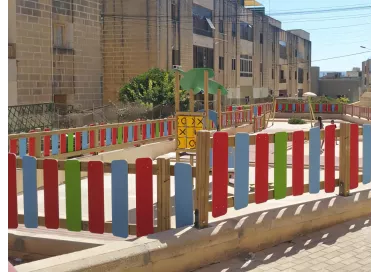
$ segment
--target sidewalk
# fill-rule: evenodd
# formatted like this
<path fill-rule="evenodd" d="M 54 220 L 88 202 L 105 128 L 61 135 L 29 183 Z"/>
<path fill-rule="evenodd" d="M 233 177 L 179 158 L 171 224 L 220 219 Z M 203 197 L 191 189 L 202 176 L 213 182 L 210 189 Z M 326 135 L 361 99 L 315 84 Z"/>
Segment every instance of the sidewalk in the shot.
<path fill-rule="evenodd" d="M 198 272 L 215 272 L 252 271 L 256 272 L 269 271 L 277 272 L 281 271 L 285 271 L 289 272 L 294 271 L 316 271 L 320 272 L 325 271 L 371 271 L 371 222 L 370 217 L 362 217 L 301 237 L 296 238 L 291 241 L 279 245 L 259 252 L 241 255 L 233 259 L 196 270 Z"/>

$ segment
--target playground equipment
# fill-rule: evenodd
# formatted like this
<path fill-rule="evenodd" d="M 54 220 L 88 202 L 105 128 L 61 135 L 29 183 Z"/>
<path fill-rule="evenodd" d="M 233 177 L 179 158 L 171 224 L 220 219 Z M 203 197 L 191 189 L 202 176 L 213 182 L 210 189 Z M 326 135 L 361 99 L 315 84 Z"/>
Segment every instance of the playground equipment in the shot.
<path fill-rule="evenodd" d="M 175 106 L 177 127 L 176 142 L 176 161 L 179 161 L 181 155 L 189 155 L 191 166 L 193 163 L 193 157 L 195 156 L 196 140 L 196 132 L 203 129 L 210 130 L 210 122 L 211 120 L 219 131 L 222 126 L 221 109 L 221 96 L 227 94 L 227 90 L 220 84 L 209 78 L 215 77 L 213 69 L 207 68 L 195 68 L 185 72 L 179 69 L 175 69 Z M 190 107 L 188 112 L 181 112 L 180 109 L 180 85 L 183 90 L 189 92 Z M 204 109 L 194 113 L 194 95 L 195 95 L 203 91 L 204 97 Z M 217 112 L 209 110 L 209 94 L 217 95 Z"/>

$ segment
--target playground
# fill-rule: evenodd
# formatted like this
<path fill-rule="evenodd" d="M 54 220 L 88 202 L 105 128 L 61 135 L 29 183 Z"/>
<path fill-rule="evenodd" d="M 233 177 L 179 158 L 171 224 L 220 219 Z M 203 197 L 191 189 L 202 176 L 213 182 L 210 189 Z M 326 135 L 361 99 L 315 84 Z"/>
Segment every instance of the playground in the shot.
<path fill-rule="evenodd" d="M 129 123 L 100 125 L 62 130 L 53 130 L 9 135 L 8 229 L 22 229 L 26 234 L 30 229 L 43 228 L 46 233 L 67 229 L 66 235 L 82 233 L 99 240 L 102 235 L 113 236 L 112 240 L 132 239 L 174 229 L 182 230 L 187 227 L 206 228 L 214 222 L 248 212 L 268 209 L 290 199 L 311 199 L 338 194 L 346 198 L 351 191 L 369 185 L 371 178 L 371 128 L 368 109 L 355 111 L 360 116 L 354 116 L 350 106 L 329 106 L 311 104 L 311 100 L 287 104 L 274 100 L 270 103 L 239 107 L 222 112 L 220 96 L 228 94 L 223 86 L 211 80 L 214 72 L 210 69 L 197 68 L 187 72 L 176 70 L 176 114 L 174 118 Z M 186 112 L 179 112 L 179 93 L 180 87 L 189 92 L 190 110 Z M 200 92 L 205 93 L 204 110 L 193 112 L 194 95 Z M 208 93 L 217 95 L 217 111 L 208 110 Z M 299 125 L 288 124 L 287 119 L 298 114 L 307 123 Z M 323 116 L 324 129 L 315 126 L 315 114 Z M 329 125 L 332 118 L 336 121 L 336 127 Z"/>

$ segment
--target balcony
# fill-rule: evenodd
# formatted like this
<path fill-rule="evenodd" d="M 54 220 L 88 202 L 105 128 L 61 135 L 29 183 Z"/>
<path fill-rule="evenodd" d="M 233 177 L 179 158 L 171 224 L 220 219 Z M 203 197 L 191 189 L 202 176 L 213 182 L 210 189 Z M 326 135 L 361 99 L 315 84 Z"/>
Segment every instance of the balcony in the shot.
<path fill-rule="evenodd" d="M 285 78 L 284 79 L 280 79 L 279 82 L 280 83 L 286 83 L 287 82 Z"/>
<path fill-rule="evenodd" d="M 14 43 L 8 43 L 8 59 L 16 59 L 16 44 Z"/>

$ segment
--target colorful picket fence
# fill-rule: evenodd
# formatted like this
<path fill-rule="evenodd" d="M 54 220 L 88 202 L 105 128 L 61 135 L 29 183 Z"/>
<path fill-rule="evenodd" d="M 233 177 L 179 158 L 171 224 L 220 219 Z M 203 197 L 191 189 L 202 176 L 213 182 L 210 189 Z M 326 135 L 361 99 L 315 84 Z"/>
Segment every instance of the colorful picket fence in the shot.
<path fill-rule="evenodd" d="M 49 229 L 60 228 L 58 184 L 58 170 L 65 171 L 66 201 L 66 228 L 71 231 L 81 231 L 83 227 L 81 207 L 81 172 L 87 172 L 88 180 L 88 230 L 93 233 L 101 234 L 105 232 L 104 173 L 111 173 L 112 234 L 119 237 L 127 237 L 131 234 L 128 213 L 128 174 L 136 174 L 136 229 L 135 234 L 139 237 L 155 232 L 153 213 L 153 177 L 157 176 L 158 186 L 167 186 L 165 199 L 161 198 L 158 209 L 163 209 L 161 203 L 167 203 L 166 218 L 170 220 L 166 229 L 170 228 L 171 205 L 170 200 L 170 182 L 159 182 L 161 174 L 167 175 L 164 180 L 174 175 L 175 197 L 174 202 L 175 210 L 176 228 L 193 225 L 194 219 L 193 181 L 196 177 L 193 167 L 186 163 L 180 163 L 170 166 L 170 160 L 166 161 L 167 165 L 153 164 L 151 158 L 138 158 L 134 164 L 130 164 L 124 160 L 116 160 L 109 164 L 100 161 L 80 162 L 76 160 L 57 161 L 49 158 L 43 159 L 27 156 L 17 159 L 15 154 L 8 153 L 8 229 L 18 228 L 17 185 L 16 174 L 17 168 L 21 168 L 23 173 L 24 199 L 24 223 L 27 228 L 38 228 L 37 169 L 43 169 L 44 185 L 44 226 Z M 212 200 L 207 202 L 207 212 L 211 210 L 213 218 L 226 215 L 228 208 L 233 207 L 237 210 L 247 207 L 249 203 L 261 204 L 271 199 L 282 199 L 289 195 L 298 196 L 306 192 L 315 194 L 323 190 L 327 193 L 333 192 L 338 185 L 335 176 L 335 140 L 337 136 L 335 126 L 328 125 L 322 134 L 319 128 L 313 128 L 309 131 L 298 131 L 290 133 L 282 132 L 267 134 L 250 135 L 246 133 L 238 133 L 234 138 L 234 142 L 230 140 L 227 132 L 215 132 L 211 141 L 213 147 L 210 152 L 205 153 L 209 158 L 212 175 Z M 359 175 L 359 128 L 357 124 L 350 124 L 348 147 L 350 152 L 346 159 L 348 163 L 338 167 L 349 167 L 349 189 L 357 188 L 360 182 L 367 185 L 371 180 L 371 125 L 364 125 L 362 131 L 363 138 L 362 175 Z M 249 189 L 249 148 L 252 143 L 256 146 L 255 169 L 255 188 L 253 193 Z M 274 146 L 274 190 L 269 190 L 269 146 L 272 142 Z M 289 140 L 292 144 L 292 188 L 287 187 L 287 144 Z M 304 139 L 309 139 L 309 185 L 304 182 Z M 320 177 L 321 161 L 320 151 L 321 135 L 325 141 L 325 168 L 324 177 Z M 228 196 L 229 168 L 235 168 L 234 196 Z M 209 174 L 207 172 L 206 184 L 207 198 L 208 192 Z M 234 148 L 234 155 L 230 156 L 231 148 Z M 204 167 L 202 164 L 195 167 Z M 164 212 L 159 210 L 158 215 Z"/>
<path fill-rule="evenodd" d="M 51 131 L 45 129 L 43 133 L 33 134 L 37 131 L 31 131 L 30 133 L 9 135 L 9 152 L 16 154 L 21 157 L 28 155 L 30 156 L 45 157 L 76 152 L 76 156 L 82 154 L 82 151 L 99 147 L 106 147 L 131 143 L 148 142 L 165 137 L 172 136 L 174 131 L 174 122 L 171 118 L 166 120 L 144 121 L 132 123 L 112 124 L 102 124 L 97 126 L 91 125 L 88 127 Z M 38 142 L 40 137 L 42 144 L 36 149 Z M 41 148 L 42 154 L 37 154 L 39 147 Z"/>

